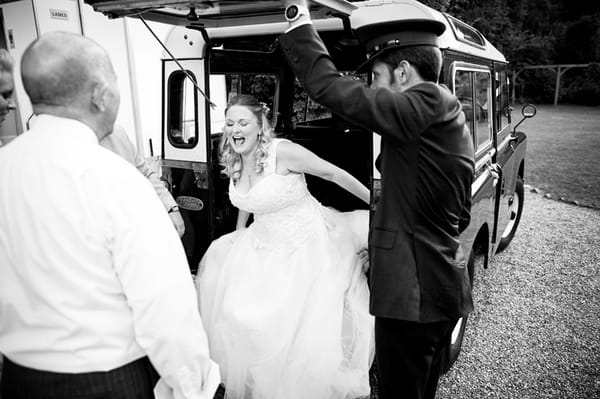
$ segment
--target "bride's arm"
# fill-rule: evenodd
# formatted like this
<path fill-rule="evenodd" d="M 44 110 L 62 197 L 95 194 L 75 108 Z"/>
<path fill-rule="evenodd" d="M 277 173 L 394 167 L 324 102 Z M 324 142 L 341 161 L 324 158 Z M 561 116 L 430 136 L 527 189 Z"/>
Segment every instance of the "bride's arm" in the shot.
<path fill-rule="evenodd" d="M 348 172 L 329 162 L 319 157 L 315 154 L 307 149 L 297 144 L 290 142 L 281 142 L 277 148 L 277 170 L 285 169 L 289 172 L 310 174 L 335 183 L 368 204 L 370 203 L 370 190 Z"/>
<path fill-rule="evenodd" d="M 238 230 L 246 227 L 247 222 L 249 218 L 250 214 L 249 212 L 239 209 L 238 210 L 238 214 L 236 226 L 236 230 Z"/>

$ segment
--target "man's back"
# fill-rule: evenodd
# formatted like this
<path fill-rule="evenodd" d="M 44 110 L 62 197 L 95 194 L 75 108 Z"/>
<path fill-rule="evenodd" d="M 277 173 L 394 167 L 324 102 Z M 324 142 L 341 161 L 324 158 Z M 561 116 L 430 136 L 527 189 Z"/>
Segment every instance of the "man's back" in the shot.
<path fill-rule="evenodd" d="M 0 350 L 5 356 L 0 392 L 5 397 L 51 397 L 55 398 L 92 397 L 151 398 L 158 373 L 165 383 L 161 385 L 181 397 L 206 397 L 213 394 L 219 382 L 218 368 L 209 358 L 207 341 L 197 308 L 195 291 L 181 243 L 149 182 L 122 158 L 99 146 L 98 141 L 113 130 L 120 99 L 114 69 L 106 51 L 88 38 L 67 32 L 50 32 L 37 39 L 24 52 L 21 63 L 22 80 L 36 116 L 31 129 L 0 151 L 0 333 Z"/>
<path fill-rule="evenodd" d="M 98 145 L 97 138 L 88 127 L 77 121 L 43 115 L 37 118 L 32 129 L 21 136 L 0 152 L 0 268 L 3 277 L 0 281 L 0 314 L 3 321 L 0 327 L 0 349 L 13 361 L 34 368 L 73 372 L 113 368 L 145 355 L 134 339 L 133 319 L 120 282 L 115 276 L 127 262 L 113 264 L 112 254 L 134 255 L 137 262 L 143 262 L 145 255 L 134 248 L 116 248 L 126 243 L 114 241 L 128 234 L 144 234 L 143 230 L 161 228 L 172 233 L 167 217 L 149 183 L 128 163 Z M 144 212 L 127 213 L 127 201 L 119 200 L 123 197 L 146 196 L 148 200 L 136 202 L 137 206 L 146 207 L 149 215 L 164 216 L 151 223 L 138 216 Z M 178 247 L 176 234 L 171 234 L 173 258 L 162 261 L 185 265 L 185 255 Z M 152 242 L 156 234 L 146 234 L 143 238 L 150 248 L 154 245 L 170 245 L 163 242 Z M 28 345 L 21 349 L 20 342 Z"/>

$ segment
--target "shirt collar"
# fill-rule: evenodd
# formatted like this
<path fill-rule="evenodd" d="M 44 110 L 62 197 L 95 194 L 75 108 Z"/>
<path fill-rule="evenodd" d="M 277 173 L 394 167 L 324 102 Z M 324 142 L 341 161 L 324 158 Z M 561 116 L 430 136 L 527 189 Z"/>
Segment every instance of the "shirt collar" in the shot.
<path fill-rule="evenodd" d="M 63 132 L 73 133 L 73 139 L 79 139 L 87 143 L 98 144 L 98 138 L 92 129 L 84 123 L 75 119 L 60 117 L 48 114 L 40 114 L 35 116 L 30 120 L 30 131 L 39 130 L 46 130 L 50 129 L 55 130 L 60 130 Z"/>

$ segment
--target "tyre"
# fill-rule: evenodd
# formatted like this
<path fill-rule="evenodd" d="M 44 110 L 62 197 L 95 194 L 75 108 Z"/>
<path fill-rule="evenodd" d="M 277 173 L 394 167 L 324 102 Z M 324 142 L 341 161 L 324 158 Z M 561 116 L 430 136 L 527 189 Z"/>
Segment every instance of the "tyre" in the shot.
<path fill-rule="evenodd" d="M 457 359 L 461 350 L 465 331 L 468 319 L 468 315 L 460 318 L 457 322 L 445 347 L 442 355 L 441 374 L 446 373 L 452 366 Z M 475 263 L 475 249 L 472 249 L 470 253 L 467 265 L 471 287 L 473 286 Z"/>
<path fill-rule="evenodd" d="M 521 217 L 524 204 L 524 185 L 522 177 L 518 176 L 517 177 L 514 196 L 509 201 L 509 221 L 501 237 L 497 250 L 498 253 L 506 249 L 512 240 L 517 230 Z"/>

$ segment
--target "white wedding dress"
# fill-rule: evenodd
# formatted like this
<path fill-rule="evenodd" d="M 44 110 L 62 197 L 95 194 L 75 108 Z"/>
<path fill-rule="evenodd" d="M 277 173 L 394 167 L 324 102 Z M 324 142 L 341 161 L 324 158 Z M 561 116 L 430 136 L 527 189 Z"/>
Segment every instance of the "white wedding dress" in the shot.
<path fill-rule="evenodd" d="M 229 187 L 230 200 L 237 207 L 253 213 L 255 221 L 247 228 L 235 231 L 214 241 L 201 261 L 196 281 L 202 319 L 209 338 L 211 357 L 219 366 L 229 399 L 345 399 L 369 395 L 369 371 L 373 354 L 373 319 L 368 312 L 369 291 L 356 252 L 367 245 L 368 211 L 341 213 L 322 206 L 308 192 L 304 176 L 296 174 L 280 175 L 276 173 L 276 148 L 282 139 L 274 139 L 269 147 L 263 178 L 246 194 L 238 192 L 232 182 Z"/>

